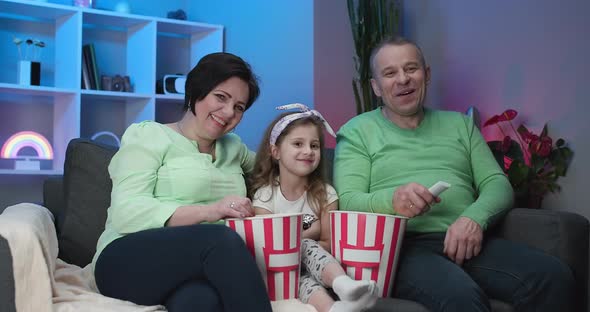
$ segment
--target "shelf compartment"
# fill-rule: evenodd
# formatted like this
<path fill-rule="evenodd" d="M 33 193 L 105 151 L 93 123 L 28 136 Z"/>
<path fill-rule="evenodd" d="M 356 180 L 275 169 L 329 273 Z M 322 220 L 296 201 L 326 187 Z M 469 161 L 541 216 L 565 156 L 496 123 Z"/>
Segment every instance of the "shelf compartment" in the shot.
<path fill-rule="evenodd" d="M 162 79 L 164 75 L 173 74 L 187 75 L 190 70 L 195 66 L 202 57 L 210 53 L 223 51 L 223 34 L 224 28 L 219 25 L 209 25 L 199 23 L 159 19 L 157 22 L 157 32 L 156 79 Z"/>
<path fill-rule="evenodd" d="M 53 160 L 40 160 L 41 169 L 48 170 L 63 170 L 64 157 L 68 142 L 72 139 L 79 136 L 79 94 L 70 92 L 51 92 L 43 89 L 38 92 L 24 93 L 19 88 L 9 93 L 5 87 L 0 95 L 0 133 L 0 145 L 5 145 L 13 134 L 23 131 L 34 131 L 44 136 L 52 147 L 53 153 Z M 37 158 L 38 152 L 33 148 L 41 146 L 38 140 L 33 140 L 23 146 L 15 152 L 19 157 L 28 157 Z M 0 163 L 0 170 L 13 170 L 15 166 L 15 160 L 1 158 Z"/>
<path fill-rule="evenodd" d="M 184 95 L 176 95 L 168 94 L 166 95 L 157 95 L 156 102 L 155 121 L 162 123 L 170 123 L 175 122 L 181 119 L 183 114 Z"/>
<path fill-rule="evenodd" d="M 155 26 L 155 22 L 140 17 L 96 10 L 83 11 L 83 18 L 82 45 L 93 44 L 95 52 L 95 59 L 98 72 L 98 78 L 100 84 L 102 75 L 113 76 L 117 75 L 129 76 L 133 91 L 139 93 L 155 93 Z M 79 56 L 82 60 L 82 51 Z"/>
<path fill-rule="evenodd" d="M 16 2 L 12 1 L 0 1 L 0 42 L 6 42 L 9 48 L 0 50 L 0 66 L 4 69 L 0 74 L 0 82 L 7 83 L 17 83 L 17 62 L 22 59 L 37 61 L 41 62 L 41 86 L 65 88 L 77 88 L 79 85 L 73 77 L 79 77 L 80 68 L 78 62 L 71 62 L 79 53 L 71 46 L 78 47 L 80 40 L 79 30 L 81 19 L 81 14 L 71 7 L 31 1 Z M 30 39 L 35 39 L 46 43 L 44 48 L 29 46 L 24 43 L 20 44 L 20 54 L 18 48 L 12 43 L 14 36 L 23 40 Z"/>
<path fill-rule="evenodd" d="M 0 17 L 6 17 L 26 21 L 45 22 L 50 23 L 63 17 L 77 13 L 77 9 L 70 6 L 55 4 L 45 2 L 21 0 L 17 1 L 13 0 L 4 0 L 0 2 Z"/>
<path fill-rule="evenodd" d="M 143 96 L 131 95 L 120 92 L 100 92 L 100 94 L 82 94 L 81 117 L 81 137 L 90 139 L 94 135 L 99 132 L 107 131 L 112 133 L 120 139 L 127 127 L 133 123 L 137 123 L 146 120 L 155 120 L 155 115 L 154 100 L 153 96 Z"/>

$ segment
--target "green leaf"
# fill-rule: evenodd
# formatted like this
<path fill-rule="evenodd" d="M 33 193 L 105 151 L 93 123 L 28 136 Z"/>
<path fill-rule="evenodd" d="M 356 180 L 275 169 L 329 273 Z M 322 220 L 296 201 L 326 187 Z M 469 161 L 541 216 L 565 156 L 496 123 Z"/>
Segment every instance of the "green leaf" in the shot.
<path fill-rule="evenodd" d="M 570 164 L 573 157 L 573 152 L 567 147 L 564 146 L 559 148 L 552 150 L 549 156 L 549 160 L 554 167 L 555 167 L 555 171 L 558 176 L 565 176 L 568 168 Z"/>
<path fill-rule="evenodd" d="M 521 149 L 521 146 L 515 140 L 511 140 L 511 143 L 509 148 L 507 152 L 506 151 L 506 156 L 514 160 L 519 160 L 524 162 L 524 158 L 523 153 Z"/>
<path fill-rule="evenodd" d="M 561 147 L 565 145 L 565 141 L 561 138 L 557 140 L 555 144 L 556 144 L 557 147 Z"/>
<path fill-rule="evenodd" d="M 548 126 L 546 122 L 545 124 L 542 131 L 540 135 L 540 137 L 544 137 L 548 135 Z"/>
<path fill-rule="evenodd" d="M 510 181 L 513 186 L 518 186 L 526 182 L 530 174 L 531 169 L 522 162 L 515 159 L 511 164 L 507 172 L 508 177 Z"/>
<path fill-rule="evenodd" d="M 538 173 L 540 173 L 543 168 L 544 168 L 545 164 L 545 158 L 541 157 L 536 154 L 532 154 L 531 156 L 531 160 L 530 161 L 533 172 Z"/>

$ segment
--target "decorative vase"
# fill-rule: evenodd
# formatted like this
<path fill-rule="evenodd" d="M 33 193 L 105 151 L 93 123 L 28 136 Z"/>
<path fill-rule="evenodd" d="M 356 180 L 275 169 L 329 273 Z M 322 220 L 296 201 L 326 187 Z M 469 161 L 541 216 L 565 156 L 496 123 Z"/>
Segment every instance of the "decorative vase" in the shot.
<path fill-rule="evenodd" d="M 41 66 L 40 62 L 22 60 L 18 62 L 17 79 L 18 84 L 23 85 L 35 85 L 40 86 L 40 70 Z"/>

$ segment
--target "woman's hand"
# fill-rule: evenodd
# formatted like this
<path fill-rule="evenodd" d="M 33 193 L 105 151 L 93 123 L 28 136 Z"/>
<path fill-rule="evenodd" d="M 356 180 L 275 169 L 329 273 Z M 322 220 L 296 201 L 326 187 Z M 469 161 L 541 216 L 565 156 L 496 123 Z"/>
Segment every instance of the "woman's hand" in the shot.
<path fill-rule="evenodd" d="M 209 207 L 208 211 L 208 215 L 207 222 L 213 222 L 227 218 L 243 218 L 255 216 L 253 207 L 250 199 L 246 197 L 237 196 L 233 195 L 228 195 L 213 205 Z"/>
<path fill-rule="evenodd" d="M 245 197 L 233 195 L 228 195 L 219 201 L 209 205 L 191 205 L 178 207 L 172 216 L 168 220 L 166 223 L 167 226 L 178 226 L 196 224 L 204 222 L 216 222 L 222 219 L 229 218 L 242 218 L 254 216 L 254 211 L 250 199 Z"/>

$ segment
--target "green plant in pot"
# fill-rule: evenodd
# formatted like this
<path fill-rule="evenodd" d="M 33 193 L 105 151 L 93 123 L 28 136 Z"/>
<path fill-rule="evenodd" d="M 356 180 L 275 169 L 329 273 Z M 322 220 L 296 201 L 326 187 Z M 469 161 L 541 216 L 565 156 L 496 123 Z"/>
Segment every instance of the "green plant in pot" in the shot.
<path fill-rule="evenodd" d="M 356 75 L 353 79 L 352 83 L 357 110 L 357 114 L 373 110 L 380 105 L 379 99 L 373 93 L 370 82 L 371 75 L 370 62 L 370 54 L 373 47 L 381 41 L 385 37 L 399 34 L 400 16 L 400 2 L 393 0 L 347 0 L 348 10 L 356 54 L 354 60 Z"/>
<path fill-rule="evenodd" d="M 489 141 L 488 145 L 499 164 L 506 174 L 515 191 L 515 206 L 526 208 L 540 208 L 543 198 L 549 193 L 559 192 L 561 188 L 557 180 L 565 175 L 573 157 L 573 152 L 561 138 L 554 142 L 548 133 L 548 128 L 546 123 L 539 135 L 530 132 L 522 123 L 517 129 L 513 126 L 512 121 L 518 114 L 516 110 L 508 109 L 501 114 L 493 116 L 485 122 L 484 127 L 495 125 L 499 128 L 504 137 L 502 141 Z M 507 135 L 502 125 L 509 124 L 513 136 Z"/>

